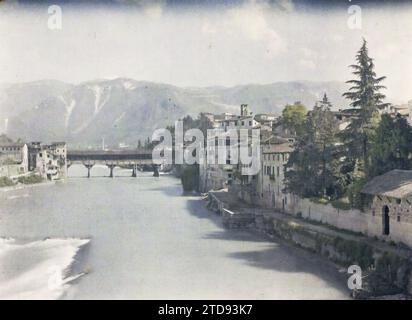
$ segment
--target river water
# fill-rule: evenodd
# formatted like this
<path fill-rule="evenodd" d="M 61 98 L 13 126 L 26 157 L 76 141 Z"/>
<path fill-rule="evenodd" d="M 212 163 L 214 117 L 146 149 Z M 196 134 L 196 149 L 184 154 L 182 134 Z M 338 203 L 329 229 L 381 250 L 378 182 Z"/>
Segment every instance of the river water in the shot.
<path fill-rule="evenodd" d="M 72 166 L 69 171 L 70 177 L 67 182 L 8 192 L 1 200 L 0 215 L 0 236 L 33 241 L 49 238 L 65 238 L 90 239 L 89 244 L 80 250 L 73 268 L 77 273 L 87 271 L 86 275 L 73 282 L 61 297 L 68 299 L 277 299 L 345 299 L 349 295 L 343 279 L 332 266 L 316 256 L 285 244 L 270 241 L 265 237 L 246 230 L 227 230 L 222 227 L 220 217 L 206 209 L 204 201 L 195 196 L 183 196 L 179 180 L 170 176 L 152 177 L 150 173 L 142 173 L 136 178 L 130 177 L 130 171 L 115 169 L 115 179 L 108 178 L 108 169 L 103 167 L 93 167 L 91 179 L 85 178 L 86 170 L 81 166 Z M 16 260 L 13 267 L 18 269 L 20 262 Z"/>

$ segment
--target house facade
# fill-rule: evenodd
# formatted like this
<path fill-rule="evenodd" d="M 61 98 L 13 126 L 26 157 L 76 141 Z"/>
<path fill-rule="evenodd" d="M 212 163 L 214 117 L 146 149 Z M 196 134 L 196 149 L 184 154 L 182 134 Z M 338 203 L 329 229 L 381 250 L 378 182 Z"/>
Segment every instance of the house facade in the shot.
<path fill-rule="evenodd" d="M 26 143 L 5 142 L 0 144 L 0 176 L 6 176 L 10 178 L 16 177 L 20 175 L 24 174 L 28 172 L 28 147 Z"/>
<path fill-rule="evenodd" d="M 268 125 L 277 118 L 272 115 L 260 115 L 259 119 L 261 119 L 262 123 L 256 120 L 254 115 L 250 111 L 247 104 L 240 105 L 240 115 L 235 115 L 226 113 L 218 115 L 205 114 L 211 123 L 211 127 L 217 130 L 215 134 L 208 137 L 207 140 L 208 149 L 206 151 L 205 159 L 204 163 L 199 165 L 200 185 L 200 190 L 204 192 L 213 189 L 219 189 L 226 188 L 234 182 L 234 175 L 239 161 L 234 161 L 230 151 L 233 146 L 233 141 L 231 141 L 231 133 L 235 133 L 239 138 L 241 130 L 247 130 L 249 136 L 253 129 L 260 129 L 261 137 L 273 129 Z M 221 153 L 219 156 L 218 149 Z"/>
<path fill-rule="evenodd" d="M 67 147 L 65 142 L 56 142 L 49 145 L 41 145 L 40 149 L 36 155 L 36 168 L 40 174 L 46 179 L 51 180 L 63 179 L 67 177 Z"/>
<path fill-rule="evenodd" d="M 275 136 L 273 136 L 261 143 L 261 169 L 258 175 L 258 180 L 257 189 L 261 199 L 261 205 L 270 208 L 274 208 L 283 212 L 288 203 L 290 197 L 285 191 L 284 179 L 285 175 L 285 166 L 288 161 L 290 153 L 293 151 L 293 139 L 288 139 Z"/>
<path fill-rule="evenodd" d="M 412 170 L 392 170 L 380 176 L 375 177 L 364 186 L 362 193 L 373 197 L 372 203 L 368 212 L 368 228 L 367 233 L 371 236 L 376 236 L 382 239 L 397 242 L 402 242 L 412 247 Z"/>

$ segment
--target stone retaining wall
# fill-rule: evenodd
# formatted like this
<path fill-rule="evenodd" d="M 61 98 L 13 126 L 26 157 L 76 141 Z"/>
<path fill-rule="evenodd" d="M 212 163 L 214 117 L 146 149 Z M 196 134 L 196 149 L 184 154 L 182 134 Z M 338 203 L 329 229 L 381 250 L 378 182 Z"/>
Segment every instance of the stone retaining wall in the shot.
<path fill-rule="evenodd" d="M 294 216 L 300 216 L 306 219 L 326 224 L 335 227 L 339 229 L 362 233 L 368 236 L 378 238 L 389 242 L 393 241 L 398 243 L 402 243 L 412 248 L 412 225 L 391 220 L 391 232 L 389 236 L 382 236 L 382 218 L 379 216 L 373 216 L 370 211 L 366 213 L 356 209 L 346 210 L 339 209 L 334 207 L 330 204 L 323 204 L 315 203 L 307 199 L 303 199 L 295 195 L 291 195 L 290 200 L 285 209 L 286 212 Z"/>

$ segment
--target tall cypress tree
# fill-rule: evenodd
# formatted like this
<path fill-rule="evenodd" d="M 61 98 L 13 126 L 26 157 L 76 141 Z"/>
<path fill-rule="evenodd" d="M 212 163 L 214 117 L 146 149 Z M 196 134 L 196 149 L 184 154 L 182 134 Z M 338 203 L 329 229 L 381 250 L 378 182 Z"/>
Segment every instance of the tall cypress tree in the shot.
<path fill-rule="evenodd" d="M 352 101 L 350 105 L 355 109 L 355 115 L 343 136 L 347 143 L 348 150 L 355 163 L 363 162 L 363 172 L 367 174 L 369 161 L 368 156 L 369 147 L 371 142 L 371 136 L 377 123 L 376 119 L 379 117 L 379 111 L 390 105 L 382 102 L 386 96 L 379 91 L 386 87 L 380 84 L 387 77 L 377 77 L 374 70 L 375 66 L 373 60 L 368 54 L 367 42 L 363 38 L 363 44 L 356 56 L 356 64 L 349 66 L 354 70 L 353 73 L 359 79 L 350 80 L 345 83 L 352 84 L 349 90 L 342 95 Z"/>

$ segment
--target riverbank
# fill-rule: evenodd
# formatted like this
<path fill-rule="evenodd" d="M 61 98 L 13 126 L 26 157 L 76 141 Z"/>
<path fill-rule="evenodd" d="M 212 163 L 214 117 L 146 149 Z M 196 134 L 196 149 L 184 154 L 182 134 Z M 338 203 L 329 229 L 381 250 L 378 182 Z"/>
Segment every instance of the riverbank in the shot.
<path fill-rule="evenodd" d="M 229 228 L 251 228 L 271 237 L 275 236 L 296 246 L 301 247 L 337 264 L 341 268 L 347 268 L 351 265 L 359 265 L 362 269 L 364 278 L 362 290 L 353 292 L 356 298 L 372 298 L 379 296 L 398 295 L 393 297 L 398 299 L 400 294 L 403 298 L 409 298 L 412 291 L 412 251 L 407 248 L 396 247 L 362 235 L 345 231 L 304 219 L 298 219 L 286 214 L 278 213 L 272 210 L 253 207 L 241 202 L 226 192 L 210 192 L 208 196 L 208 207 L 221 215 L 224 225 Z"/>
<path fill-rule="evenodd" d="M 64 182 L 61 180 L 54 180 L 52 181 L 46 180 L 38 183 L 28 184 L 19 183 L 15 185 L 11 186 L 4 187 L 0 188 L 0 192 L 7 192 L 14 191 L 18 190 L 29 189 L 42 186 L 49 186 L 53 185 L 58 182 Z"/>

